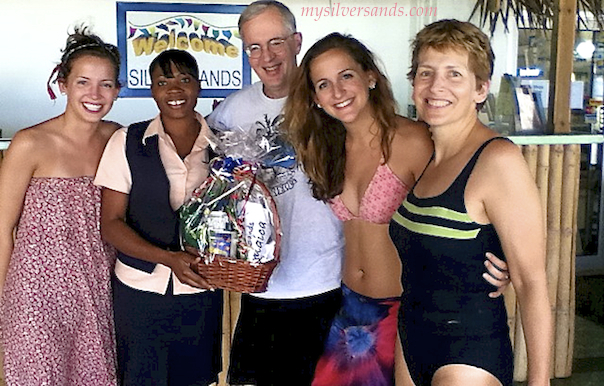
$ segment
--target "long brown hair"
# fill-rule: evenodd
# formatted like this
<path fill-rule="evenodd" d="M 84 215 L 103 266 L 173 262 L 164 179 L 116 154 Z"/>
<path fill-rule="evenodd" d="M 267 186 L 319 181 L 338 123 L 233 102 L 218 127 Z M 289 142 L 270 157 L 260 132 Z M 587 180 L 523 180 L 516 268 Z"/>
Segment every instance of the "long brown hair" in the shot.
<path fill-rule="evenodd" d="M 282 127 L 288 134 L 289 139 L 295 147 L 299 163 L 301 163 L 310 179 L 314 197 L 324 201 L 331 199 L 342 192 L 345 176 L 346 154 L 345 150 L 346 130 L 343 124 L 323 111 L 314 104 L 315 91 L 310 75 L 310 67 L 314 59 L 329 50 L 336 49 L 344 51 L 366 71 L 374 72 L 377 86 L 369 91 L 369 100 L 379 131 L 380 143 L 385 162 L 390 158 L 391 144 L 396 126 L 396 104 L 389 81 L 379 68 L 371 51 L 359 41 L 351 36 L 337 33 L 331 33 L 314 44 L 306 53 L 294 77 L 284 111 L 285 117 Z"/>

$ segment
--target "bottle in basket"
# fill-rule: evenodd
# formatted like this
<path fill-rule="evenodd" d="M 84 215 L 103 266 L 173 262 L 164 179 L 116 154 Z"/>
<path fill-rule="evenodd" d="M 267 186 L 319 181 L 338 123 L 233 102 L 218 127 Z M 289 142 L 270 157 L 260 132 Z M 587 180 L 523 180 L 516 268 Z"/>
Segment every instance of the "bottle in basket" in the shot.
<path fill-rule="evenodd" d="M 228 217 L 226 213 L 222 211 L 212 211 L 208 216 L 207 222 L 209 229 L 209 245 L 208 252 L 212 255 L 220 255 L 232 258 L 236 258 L 237 232 L 230 229 Z"/>

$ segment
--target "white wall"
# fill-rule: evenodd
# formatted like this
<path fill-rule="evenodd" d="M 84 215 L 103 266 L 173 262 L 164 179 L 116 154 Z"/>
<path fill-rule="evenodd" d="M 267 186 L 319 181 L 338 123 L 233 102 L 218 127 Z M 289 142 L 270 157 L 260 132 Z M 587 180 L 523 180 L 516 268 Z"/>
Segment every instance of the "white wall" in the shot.
<path fill-rule="evenodd" d="M 93 31 L 110 43 L 117 44 L 116 27 L 116 0 L 62 0 L 58 2 L 43 0 L 0 0 L 0 21 L 5 32 L 0 57 L 0 126 L 4 137 L 11 137 L 15 131 L 60 114 L 64 110 L 65 100 L 60 95 L 56 101 L 49 100 L 46 90 L 46 81 L 59 59 L 68 31 L 72 31 L 74 25 L 84 22 L 92 27 Z M 282 0 L 296 16 L 299 30 L 303 33 L 302 55 L 318 39 L 330 32 L 337 31 L 354 35 L 370 47 L 382 61 L 387 75 L 391 81 L 402 114 L 406 114 L 410 98 L 410 87 L 406 77 L 410 61 L 409 43 L 416 32 L 429 22 L 444 18 L 467 20 L 475 0 L 397 0 L 309 0 Z M 302 16 L 302 7 L 335 7 L 339 5 L 349 7 L 358 6 L 404 7 L 407 12 L 413 7 L 437 7 L 437 17 L 402 16 L 398 17 L 319 17 Z M 498 33 L 492 38 L 497 58 L 493 91 L 498 90 L 498 78 L 505 72 L 514 73 L 516 68 L 517 32 L 515 27 L 510 34 L 504 34 L 502 28 L 498 28 Z M 151 98 L 119 98 L 107 118 L 125 124 L 152 117 L 158 112 Z M 178 0 L 182 3 L 248 4 L 247 2 L 227 0 L 213 2 L 203 1 Z M 197 110 L 203 114 L 210 113 L 211 100 L 200 99 Z"/>

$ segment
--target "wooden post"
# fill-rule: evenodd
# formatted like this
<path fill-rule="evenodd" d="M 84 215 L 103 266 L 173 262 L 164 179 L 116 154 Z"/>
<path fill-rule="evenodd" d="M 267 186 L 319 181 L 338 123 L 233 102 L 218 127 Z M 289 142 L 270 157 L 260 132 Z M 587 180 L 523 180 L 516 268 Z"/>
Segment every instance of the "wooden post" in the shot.
<path fill-rule="evenodd" d="M 577 238 L 578 234 L 578 214 L 580 185 L 580 180 L 581 146 L 577 144 L 577 156 L 575 177 L 575 181 L 573 181 L 575 189 L 573 202 L 574 206 L 573 235 L 572 244 L 573 262 L 570 266 L 571 287 L 570 294 L 570 308 L 569 341 L 569 346 L 566 361 L 567 376 L 571 375 L 572 371 L 574 351 L 575 333 L 575 328 L 576 290 L 576 263 Z"/>
<path fill-rule="evenodd" d="M 224 312 L 222 322 L 222 372 L 218 376 L 218 386 L 228 386 L 227 379 L 227 375 L 230 363 L 231 345 L 237 324 L 237 319 L 239 319 L 239 313 L 241 310 L 241 292 L 225 291 L 224 292 Z"/>
<path fill-rule="evenodd" d="M 567 145 L 564 149 L 563 174 L 565 182 L 562 187 L 560 222 L 561 223 L 560 264 L 559 269 L 555 319 L 555 340 L 554 373 L 555 377 L 569 377 L 572 369 L 569 365 L 568 356 L 572 357 L 573 349 L 573 342 L 571 338 L 571 328 L 573 328 L 574 302 L 571 297 L 574 292 L 574 282 L 573 267 L 575 263 L 575 245 L 573 241 L 576 233 L 576 217 L 575 212 L 577 208 L 576 202 L 577 200 L 575 183 L 577 174 L 579 170 L 580 145 Z"/>
<path fill-rule="evenodd" d="M 538 188 L 540 192 L 541 203 L 544 216 L 547 214 L 547 209 L 548 195 L 549 191 L 548 188 L 550 161 L 550 146 L 542 146 L 544 145 L 538 147 L 538 157 L 537 168 L 536 183 Z M 546 221 L 544 222 L 545 232 L 547 233 Z"/>
<path fill-rule="evenodd" d="M 523 156 L 528 166 L 532 176 L 535 180 L 537 179 L 538 157 L 537 155 L 538 149 L 537 145 L 526 145 L 522 146 L 522 150 Z"/>
<path fill-rule="evenodd" d="M 240 312 L 241 304 L 241 293 L 237 292 L 230 292 L 230 306 L 231 318 L 230 322 L 231 324 L 230 328 L 231 338 L 232 339 Z"/>
<path fill-rule="evenodd" d="M 563 172 L 563 167 L 564 145 L 552 145 L 550 152 L 550 169 L 548 185 L 547 218 L 546 222 L 547 226 L 547 242 L 546 246 L 547 260 L 547 272 L 549 292 L 549 298 L 553 310 L 556 304 L 558 285 L 557 284 L 559 272 L 561 255 L 560 246 L 560 223 L 562 198 Z"/>
<path fill-rule="evenodd" d="M 573 66 L 573 57 L 577 12 L 577 0 L 558 0 L 554 7 L 554 22 L 552 34 L 550 67 L 549 80 L 549 96 L 548 125 L 547 129 L 548 133 L 570 133 L 570 97 L 571 77 Z"/>
<path fill-rule="evenodd" d="M 218 386 L 228 386 L 227 377 L 228 370 L 230 363 L 230 355 L 232 340 L 240 310 L 241 293 L 224 290 L 224 297 L 223 319 L 222 348 L 222 364 L 223 368 L 221 373 L 219 373 L 219 379 Z"/>

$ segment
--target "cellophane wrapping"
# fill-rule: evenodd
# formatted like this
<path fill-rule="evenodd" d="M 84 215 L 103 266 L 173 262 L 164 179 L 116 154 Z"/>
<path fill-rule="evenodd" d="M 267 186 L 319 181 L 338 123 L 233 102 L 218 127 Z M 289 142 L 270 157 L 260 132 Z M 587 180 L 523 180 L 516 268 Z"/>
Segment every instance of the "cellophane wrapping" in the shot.
<path fill-rule="evenodd" d="M 278 135 L 234 129 L 218 132 L 207 138 L 215 152 L 221 155 L 211 161 L 209 177 L 193 193 L 192 198 L 179 209 L 181 244 L 197 249 L 208 264 L 218 255 L 257 264 L 267 263 L 278 257 L 278 238 L 280 230 L 276 207 L 269 191 L 262 181 L 259 171 L 276 165 L 290 167 L 296 165 L 292 147 Z"/>

